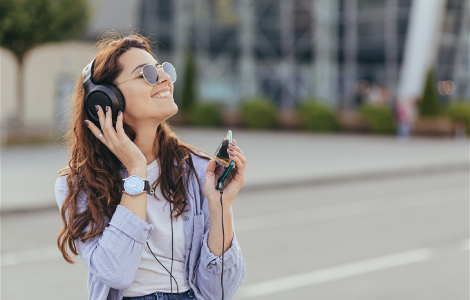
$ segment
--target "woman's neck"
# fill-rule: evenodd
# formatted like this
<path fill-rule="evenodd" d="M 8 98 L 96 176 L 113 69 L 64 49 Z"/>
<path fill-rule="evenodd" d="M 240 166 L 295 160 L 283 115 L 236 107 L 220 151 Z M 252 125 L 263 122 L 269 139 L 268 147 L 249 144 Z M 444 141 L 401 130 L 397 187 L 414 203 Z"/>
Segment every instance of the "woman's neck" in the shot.
<path fill-rule="evenodd" d="M 153 150 L 154 144 L 156 138 L 156 134 L 158 126 L 154 127 L 147 126 L 143 128 L 139 128 L 139 130 L 137 133 L 137 138 L 134 142 L 141 151 L 145 157 L 147 161 L 147 165 L 153 162 L 156 158 Z M 158 153 L 158 145 L 156 145 L 157 149 Z"/>

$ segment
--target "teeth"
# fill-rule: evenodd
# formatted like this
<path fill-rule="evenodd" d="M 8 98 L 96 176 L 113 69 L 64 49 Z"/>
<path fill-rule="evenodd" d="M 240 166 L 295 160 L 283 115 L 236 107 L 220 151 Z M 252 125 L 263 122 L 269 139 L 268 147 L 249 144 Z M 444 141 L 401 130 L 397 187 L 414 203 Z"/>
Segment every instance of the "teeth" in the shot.
<path fill-rule="evenodd" d="M 152 97 L 155 98 L 155 97 L 157 98 L 166 97 L 164 96 L 169 96 L 171 95 L 169 91 L 165 91 L 165 92 L 160 93 Z"/>

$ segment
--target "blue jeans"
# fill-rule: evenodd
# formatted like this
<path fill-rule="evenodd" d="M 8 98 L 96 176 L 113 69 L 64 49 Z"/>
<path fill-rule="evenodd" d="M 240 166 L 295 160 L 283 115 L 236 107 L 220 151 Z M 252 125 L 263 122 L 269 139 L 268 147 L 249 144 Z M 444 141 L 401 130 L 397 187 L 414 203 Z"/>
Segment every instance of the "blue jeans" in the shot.
<path fill-rule="evenodd" d="M 188 290 L 188 291 L 177 294 L 176 292 L 172 293 L 172 297 L 170 293 L 157 292 L 147 295 L 135 297 L 123 297 L 123 299 L 121 300 L 178 300 L 197 300 L 192 289 Z"/>

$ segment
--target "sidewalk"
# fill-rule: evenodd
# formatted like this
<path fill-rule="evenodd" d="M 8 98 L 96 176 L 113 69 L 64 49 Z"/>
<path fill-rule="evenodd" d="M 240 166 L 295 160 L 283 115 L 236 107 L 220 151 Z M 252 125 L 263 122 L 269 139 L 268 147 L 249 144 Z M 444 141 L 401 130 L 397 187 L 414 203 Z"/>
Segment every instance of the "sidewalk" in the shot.
<path fill-rule="evenodd" d="M 243 191 L 271 188 L 281 188 L 289 186 L 321 184 L 329 182 L 363 179 L 370 179 L 387 176 L 397 176 L 456 170 L 469 170 L 469 140 L 413 138 L 406 143 L 399 142 L 396 137 L 390 136 L 316 134 L 296 132 L 252 131 L 235 129 L 232 134 L 247 158 L 247 166 Z M 32 210 L 52 207 L 56 205 L 54 190 L 55 180 L 58 174 L 58 170 L 68 165 L 66 149 L 62 149 L 52 145 L 42 146 L 1 148 L 1 197 L 0 212 L 5 213 L 15 211 Z M 178 127 L 175 130 L 180 139 L 213 154 L 227 130 L 213 129 L 198 129 Z"/>

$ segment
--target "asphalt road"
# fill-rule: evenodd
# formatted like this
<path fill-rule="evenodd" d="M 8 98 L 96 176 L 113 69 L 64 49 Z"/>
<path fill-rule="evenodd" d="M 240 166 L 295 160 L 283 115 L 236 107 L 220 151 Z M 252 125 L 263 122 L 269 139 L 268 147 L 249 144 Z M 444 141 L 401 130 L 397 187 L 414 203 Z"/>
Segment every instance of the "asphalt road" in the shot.
<path fill-rule="evenodd" d="M 451 172 L 419 176 L 382 179 L 261 191 L 241 191 L 233 206 L 235 228 L 246 262 L 246 277 L 234 299 L 359 299 L 363 300 L 390 299 L 436 300 L 440 299 L 469 300 L 469 172 Z M 1 293 L 2 299 L 65 299 L 70 300 L 87 299 L 87 270 L 78 256 L 76 264 L 70 265 L 62 259 L 56 247 L 56 240 L 61 224 L 58 209 L 34 213 L 14 213 L 1 216 Z"/>

